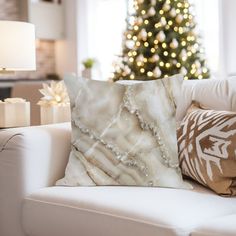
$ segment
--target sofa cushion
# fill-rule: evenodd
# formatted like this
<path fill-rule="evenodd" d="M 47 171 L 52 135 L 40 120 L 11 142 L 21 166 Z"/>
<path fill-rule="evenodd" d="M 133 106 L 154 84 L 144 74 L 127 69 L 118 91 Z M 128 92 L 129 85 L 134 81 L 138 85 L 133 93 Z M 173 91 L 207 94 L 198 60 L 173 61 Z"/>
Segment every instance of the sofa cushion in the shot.
<path fill-rule="evenodd" d="M 193 100 L 194 101 L 198 102 L 204 106 L 216 110 L 221 110 L 232 111 L 232 104 L 235 104 L 234 110 L 236 110 L 236 96 L 233 96 L 236 92 L 232 85 L 235 84 L 233 79 L 225 80 L 209 79 L 211 80 L 184 81 L 182 88 L 182 94 L 177 104 L 176 118 L 178 122 L 182 120 L 186 113 Z"/>
<path fill-rule="evenodd" d="M 65 81 L 71 102 L 72 134 L 71 149 L 70 158 L 65 173 L 65 177 L 57 182 L 57 185 L 70 186 L 93 186 L 97 185 L 104 186 L 108 185 L 112 186 L 116 185 L 135 186 L 154 186 L 180 188 L 190 188 L 190 186 L 184 183 L 179 166 L 177 147 L 176 128 L 175 116 L 176 110 L 176 101 L 179 96 L 183 79 L 181 75 L 177 75 L 172 77 L 159 80 L 142 82 L 130 84 L 121 84 L 90 80 L 69 76 L 65 77 Z"/>
<path fill-rule="evenodd" d="M 227 111 L 218 111 L 202 108 L 200 104 L 193 102 L 180 126 L 178 130 L 178 139 L 180 163 L 183 174 L 188 176 L 202 184 L 209 187 L 217 193 L 221 195 L 236 196 L 236 157 L 235 159 L 236 151 L 236 113 Z"/>
<path fill-rule="evenodd" d="M 208 221 L 203 225 L 197 229 L 195 229 L 191 236 L 234 236 L 236 235 L 236 214 L 232 214 L 234 215 L 229 215 L 221 217 Z"/>
<path fill-rule="evenodd" d="M 0 236 L 23 236 L 21 223 L 22 205 L 23 198 L 28 195 L 41 188 L 52 185 L 58 178 L 62 177 L 68 159 L 70 147 L 70 140 L 71 130 L 70 123 L 63 123 L 45 126 L 13 128 L 4 130 L 0 130 Z"/>
<path fill-rule="evenodd" d="M 234 76 L 228 80 L 229 87 L 229 91 L 231 104 L 231 110 L 236 112 L 236 76 Z"/>
<path fill-rule="evenodd" d="M 159 235 L 172 236 L 176 235 L 181 236 L 189 235 L 192 230 L 213 218 L 231 214 L 236 214 L 236 198 L 227 199 L 218 196 L 203 187 L 195 186 L 194 190 L 169 189 L 161 188 L 128 187 L 52 187 L 43 189 L 29 196 L 25 201 L 23 209 L 23 225 L 27 235 L 42 236 L 50 236 L 54 235 L 61 236 L 76 236 L 80 235 L 87 236 L 95 235 L 108 236 L 119 236 L 123 235 L 136 236 L 154 236 Z"/>

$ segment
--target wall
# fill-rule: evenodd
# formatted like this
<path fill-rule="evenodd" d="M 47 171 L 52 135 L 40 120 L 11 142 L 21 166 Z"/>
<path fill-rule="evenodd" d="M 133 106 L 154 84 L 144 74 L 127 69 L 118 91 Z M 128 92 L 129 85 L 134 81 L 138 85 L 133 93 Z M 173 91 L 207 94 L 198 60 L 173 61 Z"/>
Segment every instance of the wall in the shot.
<path fill-rule="evenodd" d="M 79 70 L 78 65 L 78 47 L 81 43 L 79 45 L 78 40 L 78 16 L 79 18 L 78 10 L 79 0 L 64 0 L 63 2 L 65 10 L 65 29 L 66 39 L 57 41 L 55 46 L 56 56 L 56 70 L 58 74 L 62 77 L 66 74 L 69 73 L 78 73 Z"/>
<path fill-rule="evenodd" d="M 234 0 L 220 0 L 221 6 L 221 38 L 222 44 L 221 55 L 221 63 L 223 67 L 225 75 L 226 76 L 236 75 L 236 34 L 235 30 L 236 14 L 235 15 L 236 9 L 236 1 Z"/>
<path fill-rule="evenodd" d="M 1 75 L 1 77 L 8 78 L 20 78 L 29 79 L 27 78 L 34 79 L 41 79 L 45 78 L 47 74 L 55 74 L 56 72 L 56 66 L 55 43 L 52 41 L 45 41 L 41 40 L 36 42 L 36 51 L 37 71 L 35 72 L 18 72 L 12 75 Z M 0 20 L 19 20 L 20 16 L 19 5 L 19 0 L 0 0 Z"/>
<path fill-rule="evenodd" d="M 18 0 L 0 0 L 0 19 L 3 20 L 18 20 L 19 18 L 19 13 Z"/>
<path fill-rule="evenodd" d="M 66 73 L 74 72 L 77 73 L 81 70 L 79 63 L 83 58 L 81 56 L 82 52 L 86 50 L 87 45 L 85 37 L 80 35 L 79 34 L 81 27 L 86 29 L 86 25 L 83 12 L 86 8 L 84 0 L 64 0 L 66 12 L 65 20 L 66 28 L 66 40 L 57 41 L 56 43 L 47 41 L 41 41 L 37 43 L 37 72 L 29 73 L 17 73 L 14 77 L 20 78 L 24 77 L 31 78 L 41 78 L 50 73 L 59 73 L 61 77 Z M 225 75 L 221 78 L 224 78 L 229 75 L 236 75 L 236 34 L 234 30 L 236 19 L 236 0 L 219 0 L 221 4 L 220 7 L 221 23 L 220 27 L 221 31 L 220 34 L 221 39 L 220 41 L 221 45 L 220 66 Z M 19 20 L 19 8 L 18 6 L 19 0 L 0 0 L 0 20 Z"/>
<path fill-rule="evenodd" d="M 63 76 L 64 73 L 72 72 L 79 73 L 81 70 L 81 61 L 88 56 L 86 53 L 88 50 L 88 45 L 86 35 L 85 37 L 86 31 L 87 21 L 85 12 L 87 8 L 87 0 L 64 0 L 65 4 L 66 12 L 66 27 L 67 41 L 60 41 L 56 43 L 56 63 L 57 65 L 56 70 Z M 236 20 L 236 0 L 219 0 L 220 6 L 219 5 L 220 22 L 215 24 L 219 24 L 220 32 L 220 60 L 219 70 L 220 72 L 217 78 L 223 79 L 231 75 L 236 75 L 236 33 L 234 29 Z M 85 34 L 81 35 L 81 32 L 85 32 Z"/>

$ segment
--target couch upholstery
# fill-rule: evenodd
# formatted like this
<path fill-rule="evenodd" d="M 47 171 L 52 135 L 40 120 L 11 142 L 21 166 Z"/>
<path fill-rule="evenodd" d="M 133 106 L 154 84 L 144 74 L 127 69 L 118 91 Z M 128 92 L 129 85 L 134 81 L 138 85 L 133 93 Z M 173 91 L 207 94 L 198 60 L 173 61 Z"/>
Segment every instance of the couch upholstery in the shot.
<path fill-rule="evenodd" d="M 59 177 L 62 177 L 67 161 L 70 145 L 70 124 L 65 124 L 63 125 L 58 125 L 35 127 L 12 129 L 0 131 L 0 215 L 0 236 L 22 236 L 21 224 L 22 206 L 23 200 L 26 196 L 43 187 L 52 186 Z M 8 225 L 10 221 L 12 225 Z"/>
<path fill-rule="evenodd" d="M 23 222 L 24 228 L 29 235 L 55 235 L 59 236 L 68 235 L 72 236 L 83 235 L 141 236 L 145 235 L 150 236 L 155 236 L 159 235 L 168 236 L 189 236 L 191 232 L 207 222 L 220 216 L 228 215 L 236 213 L 236 199 L 228 199 L 219 197 L 202 187 L 195 185 L 194 191 L 158 188 L 126 187 L 78 187 L 74 188 L 68 187 L 55 187 L 45 188 L 38 191 L 26 198 L 23 209 Z M 42 222 L 38 225 L 36 222 Z"/>
<path fill-rule="evenodd" d="M 194 182 L 194 190 L 168 189 L 162 188 L 122 187 L 52 187 L 56 180 L 63 176 L 70 149 L 70 124 L 64 124 L 13 129 L 0 131 L 0 236 L 79 236 L 90 236 L 94 235 L 109 236 L 127 235 L 132 236 L 144 235 L 148 236 L 161 235 L 165 236 L 174 235 L 182 236 L 189 235 L 197 236 L 216 235 L 232 236 L 236 234 L 235 224 L 236 220 L 236 198 L 222 198 Z M 191 100 L 196 100 L 209 107 L 221 110 L 236 110 L 235 94 L 236 80 L 232 79 L 228 81 L 201 81 L 193 82 L 187 81 L 183 87 L 182 95 L 179 102 L 177 119 L 181 120 Z"/>
<path fill-rule="evenodd" d="M 221 217 L 213 218 L 212 220 L 208 221 L 204 224 L 203 224 L 194 231 L 191 235 L 192 236 L 213 236 L 211 235 L 217 236 L 221 236 L 225 235 L 230 236 L 235 236 L 236 234 L 236 214 L 230 214 L 232 215 L 228 215 Z"/>
<path fill-rule="evenodd" d="M 177 121 L 180 121 L 184 116 L 186 112 L 192 101 L 196 101 L 200 103 L 200 104 L 209 108 L 217 110 L 236 111 L 236 76 L 235 78 L 231 78 L 227 80 L 214 80 L 216 79 L 197 81 L 185 81 L 182 87 L 182 92 L 181 96 L 179 100 L 176 117 Z"/>

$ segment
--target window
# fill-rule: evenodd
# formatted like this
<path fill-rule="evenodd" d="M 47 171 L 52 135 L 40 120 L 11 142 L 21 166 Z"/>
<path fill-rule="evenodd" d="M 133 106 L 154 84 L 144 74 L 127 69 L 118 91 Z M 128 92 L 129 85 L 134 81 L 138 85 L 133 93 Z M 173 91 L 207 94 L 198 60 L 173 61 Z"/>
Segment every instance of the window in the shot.
<path fill-rule="evenodd" d="M 88 5 L 87 10 L 88 8 L 88 56 L 96 59 L 98 63 L 96 70 L 97 74 L 96 79 L 107 80 L 110 76 L 111 71 L 112 73 L 112 66 L 113 62 L 120 53 L 121 55 L 121 49 L 123 36 L 122 36 L 126 26 L 127 6 L 127 0 L 86 0 Z"/>
<path fill-rule="evenodd" d="M 110 77 L 113 62 L 117 59 L 117 56 L 121 54 L 122 46 L 123 33 L 126 27 L 126 19 L 128 10 L 131 14 L 132 12 L 133 0 L 79 0 L 85 4 L 86 4 L 86 9 L 80 17 L 80 22 L 86 22 L 86 29 L 79 33 L 84 36 L 83 43 L 80 55 L 80 60 L 86 59 L 87 57 L 91 57 L 97 60 L 96 74 L 95 79 L 106 80 Z M 219 0 L 189 0 L 194 6 L 199 33 L 202 37 L 202 43 L 206 52 L 206 58 L 213 75 L 219 73 L 220 44 L 219 29 Z"/>
<path fill-rule="evenodd" d="M 203 40 L 202 42 L 205 49 L 207 61 L 213 75 L 215 74 L 219 74 L 220 73 L 219 68 L 220 60 L 219 62 L 220 54 L 220 38 L 219 25 L 220 27 L 219 18 L 219 1 L 217 0 L 211 1 L 213 0 L 190 0 L 190 4 L 191 3 L 194 5 L 196 14 L 196 21 L 198 25 L 198 29 L 200 34 L 201 35 Z"/>

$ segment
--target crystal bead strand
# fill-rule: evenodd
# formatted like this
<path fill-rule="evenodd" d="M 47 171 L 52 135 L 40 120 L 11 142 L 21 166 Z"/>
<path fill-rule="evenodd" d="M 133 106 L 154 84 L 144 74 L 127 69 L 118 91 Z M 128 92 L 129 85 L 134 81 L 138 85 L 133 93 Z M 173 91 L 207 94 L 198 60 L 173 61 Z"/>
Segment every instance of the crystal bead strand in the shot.
<path fill-rule="evenodd" d="M 124 105 L 127 110 L 132 114 L 135 114 L 139 122 L 141 128 L 146 131 L 150 131 L 155 138 L 156 141 L 159 147 L 161 152 L 161 156 L 164 161 L 164 163 L 167 167 L 174 168 L 179 168 L 179 164 L 172 164 L 170 160 L 170 156 L 165 144 L 162 141 L 161 134 L 160 136 L 160 131 L 158 126 L 154 124 L 150 124 L 144 120 L 134 101 L 132 101 L 132 88 L 129 86 L 127 86 L 124 97 Z"/>

